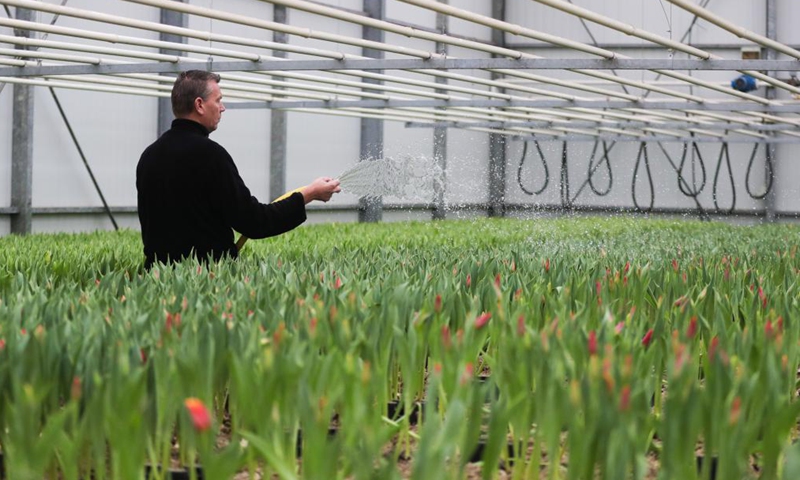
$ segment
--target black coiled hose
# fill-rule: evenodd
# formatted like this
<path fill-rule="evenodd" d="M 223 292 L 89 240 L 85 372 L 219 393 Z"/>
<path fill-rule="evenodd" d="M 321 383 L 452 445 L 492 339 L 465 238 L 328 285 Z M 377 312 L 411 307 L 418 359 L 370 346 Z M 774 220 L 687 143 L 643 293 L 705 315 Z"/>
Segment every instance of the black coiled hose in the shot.
<path fill-rule="evenodd" d="M 714 204 L 717 213 L 722 213 L 718 201 L 718 188 L 719 178 L 724 156 L 728 171 L 728 175 L 730 182 L 732 194 L 732 202 L 730 208 L 724 211 L 728 214 L 733 213 L 736 203 L 736 190 L 732 170 L 728 145 L 726 141 L 721 146 L 719 158 L 715 173 L 712 194 Z"/>
<path fill-rule="evenodd" d="M 528 141 L 523 142 L 523 149 L 517 171 L 517 179 L 520 189 L 529 196 L 538 195 L 544 192 L 549 183 L 549 171 L 545 157 L 538 140 L 534 139 L 533 141 L 544 169 L 544 181 L 541 187 L 537 190 L 528 190 L 524 185 L 522 179 L 522 171 L 524 163 L 526 159 L 528 147 Z"/>
<path fill-rule="evenodd" d="M 750 178 L 759 144 L 755 144 L 753 151 L 751 154 L 747 170 L 745 183 L 746 191 L 750 197 L 756 200 L 764 199 L 771 190 L 774 180 L 774 170 L 770 146 L 766 144 L 766 153 L 767 185 L 763 194 L 754 195 L 750 187 Z"/>
<path fill-rule="evenodd" d="M 655 194 L 652 176 L 649 163 L 646 142 L 641 142 L 633 174 L 631 187 L 632 199 L 636 209 L 642 212 L 651 212 L 654 206 Z M 638 177 L 638 171 L 642 161 L 644 161 L 650 189 L 650 206 L 646 209 L 642 208 L 639 204 L 636 197 L 636 181 Z"/>

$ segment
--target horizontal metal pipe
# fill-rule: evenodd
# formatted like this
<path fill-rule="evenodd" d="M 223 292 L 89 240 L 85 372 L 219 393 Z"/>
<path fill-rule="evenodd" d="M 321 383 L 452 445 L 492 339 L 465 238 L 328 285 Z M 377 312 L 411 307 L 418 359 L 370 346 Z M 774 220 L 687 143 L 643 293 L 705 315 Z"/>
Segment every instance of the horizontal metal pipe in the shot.
<path fill-rule="evenodd" d="M 430 0 L 400 0 L 400 1 L 448 15 L 457 17 L 516 35 L 531 38 L 585 53 L 600 56 L 607 59 L 613 59 L 617 56 L 613 52 L 557 36 L 538 31 L 471 12 L 443 3 Z"/>
<path fill-rule="evenodd" d="M 348 57 L 340 52 L 300 46 L 236 36 L 221 34 L 157 23 L 130 19 L 126 17 L 111 16 L 115 21 L 110 23 L 162 33 L 186 37 L 208 42 L 213 42 L 275 50 L 340 60 Z M 136 37 L 128 37 L 85 30 L 31 22 L 16 27 L 8 20 L 15 20 L 0 17 L 0 25 L 58 34 L 83 38 L 90 38 L 113 43 L 123 43 L 120 39 L 133 39 L 138 41 L 147 40 Z M 71 12 L 86 12 L 86 15 L 94 16 L 93 12 L 76 9 L 70 9 Z M 171 42 L 166 42 L 165 48 L 173 48 Z M 151 44 L 155 48 L 161 48 L 160 44 Z M 52 8 L 66 8 L 53 5 Z M 175 43 L 176 47 L 185 44 Z M 159 42 L 152 39 L 150 42 Z"/>
<path fill-rule="evenodd" d="M 95 65 L 99 65 L 103 60 L 99 57 L 91 57 L 65 54 L 46 52 L 31 50 L 12 49 L 6 48 L 0 48 L 0 55 L 6 55 L 12 57 L 22 57 L 40 59 L 45 59 L 70 62 L 86 63 Z"/>
<path fill-rule="evenodd" d="M 199 53 L 207 55 L 216 55 L 244 60 L 259 61 L 263 59 L 262 55 L 231 50 L 171 42 L 95 32 L 79 29 L 12 19 L 0 18 L 0 26 L 6 26 L 23 29 L 84 38 L 112 43 L 119 43 L 146 47 L 181 51 L 189 53 Z M 177 57 L 180 62 L 185 57 Z"/>
<path fill-rule="evenodd" d="M 767 48 L 772 49 L 800 60 L 800 50 L 795 49 L 776 41 L 755 33 L 728 21 L 704 8 L 685 0 L 666 0 L 671 3 L 711 23 L 740 37 L 754 42 Z"/>
<path fill-rule="evenodd" d="M 56 49 L 61 50 L 77 51 L 87 53 L 93 53 L 143 59 L 155 61 L 165 61 L 174 63 L 179 61 L 179 57 L 174 55 L 168 55 L 139 51 L 102 47 L 83 44 L 36 39 L 24 37 L 5 35 L 0 35 L 0 43 L 7 43 L 31 47 Z"/>
<path fill-rule="evenodd" d="M 428 69 L 502 69 L 506 71 L 521 70 L 571 70 L 576 68 L 598 70 L 647 70 L 668 69 L 683 70 L 732 71 L 748 69 L 758 69 L 795 72 L 800 70 L 800 62 L 793 60 L 711 60 L 673 59 L 619 59 L 612 61 L 597 59 L 523 59 L 517 60 L 500 58 L 446 59 L 421 60 L 415 59 L 389 59 L 303 60 L 292 59 L 288 60 L 266 59 L 255 62 L 231 61 L 213 61 L 213 67 L 216 72 L 235 71 L 255 71 L 268 70 L 278 72 L 289 70 L 293 71 L 368 70 L 409 70 L 432 76 L 436 72 Z M 33 68 L 4 68 L 0 73 L 4 76 L 35 76 L 47 74 L 126 73 L 178 73 L 190 67 L 160 62 L 144 62 L 116 66 L 106 69 L 88 66 L 56 66 Z M 540 81 L 538 77 L 518 72 L 519 77 L 527 80 Z M 554 79 L 547 79 L 547 83 L 552 84 Z"/>
<path fill-rule="evenodd" d="M 704 59 L 711 59 L 711 54 L 703 51 L 695 47 L 689 46 L 677 41 L 637 28 L 634 26 L 596 13 L 563 0 L 533 0 L 539 3 L 546 5 L 577 17 L 585 19 L 631 36 L 655 43 L 667 48 L 675 50 Z"/>
<path fill-rule="evenodd" d="M 124 0 L 129 2 L 157 7 L 229 22 L 288 34 L 303 37 L 372 49 L 426 59 L 436 58 L 440 55 L 433 52 L 407 48 L 400 46 L 362 39 L 297 27 L 281 23 L 264 20 L 244 15 L 240 15 L 178 2 L 163 0 Z M 32 1 L 30 0 L 12 0 L 16 1 Z"/>
<path fill-rule="evenodd" d="M 344 101 L 335 100 L 326 103 L 318 102 L 303 102 L 273 101 L 269 105 L 244 103 L 232 108 L 265 108 L 288 109 L 364 107 L 373 108 L 395 108 L 418 107 L 430 108 L 445 107 L 485 107 L 508 108 L 521 107 L 544 108 L 559 108 L 580 107 L 600 109 L 642 107 L 650 109 L 669 110 L 682 110 L 691 109 L 699 111 L 751 111 L 769 113 L 800 113 L 800 103 L 796 102 L 777 105 L 760 105 L 750 102 L 736 101 L 696 104 L 681 101 L 652 99 L 638 102 L 631 102 L 620 100 L 597 100 L 585 99 L 574 101 L 566 101 L 551 99 L 538 99 L 506 101 L 502 100 L 455 100 L 447 101 L 423 99 L 425 100 L 398 100 L 382 101 L 378 100 Z"/>
<path fill-rule="evenodd" d="M 659 44 L 665 47 L 695 56 L 705 60 L 714 59 L 724 59 L 719 56 L 662 36 L 638 29 L 632 25 L 623 23 L 609 17 L 604 16 L 562 0 L 533 0 L 538 2 L 579 17 L 629 35 Z M 760 72 L 745 69 L 743 73 L 774 86 L 796 94 L 800 94 L 800 88 L 794 87 Z M 688 83 L 695 83 L 697 79 L 681 74 L 656 69 L 656 73 L 681 80 Z M 722 87 L 704 81 L 701 86 L 725 93 L 730 93 L 731 89 Z"/>
<path fill-rule="evenodd" d="M 405 124 L 409 128 L 429 128 L 433 127 L 458 128 L 465 128 L 478 126 L 490 128 L 494 127 L 503 128 L 511 126 L 542 128 L 550 127 L 554 123 L 547 121 L 534 121 L 512 122 L 494 121 L 472 122 L 454 122 L 438 121 L 434 124 L 427 122 L 409 122 Z M 654 125 L 664 129 L 689 129 L 697 125 L 690 122 L 658 122 L 632 121 L 619 124 L 619 126 L 638 128 L 652 128 Z M 798 127 L 790 125 L 760 124 L 754 124 L 747 127 L 759 131 L 778 131 L 791 130 Z M 729 124 L 712 124 L 701 126 L 705 130 L 716 130 L 731 131 L 735 129 Z M 579 128 L 584 127 L 597 127 L 597 122 L 571 122 L 570 126 Z"/>
<path fill-rule="evenodd" d="M 420 30 L 365 16 L 347 12 L 331 7 L 300 0 L 260 0 L 260 1 L 283 6 L 327 17 L 377 29 L 411 38 L 416 38 L 429 41 L 446 43 L 450 45 L 498 55 L 507 56 L 511 58 L 520 58 L 520 52 L 514 50 L 496 46 L 487 43 L 453 37 L 446 35 Z M 126 0 L 130 2 L 139 0 Z"/>

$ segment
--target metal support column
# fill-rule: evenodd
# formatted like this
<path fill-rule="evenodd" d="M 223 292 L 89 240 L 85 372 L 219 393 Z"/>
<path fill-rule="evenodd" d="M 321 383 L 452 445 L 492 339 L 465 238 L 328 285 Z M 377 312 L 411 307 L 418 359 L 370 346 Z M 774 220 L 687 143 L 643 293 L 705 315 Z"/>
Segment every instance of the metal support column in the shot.
<path fill-rule="evenodd" d="M 383 158 L 383 121 L 378 119 L 361 118 L 360 155 L 360 161 L 372 161 Z M 382 220 L 383 203 L 382 198 L 360 198 L 359 203 L 359 222 L 377 222 Z M 383 20 L 385 16 L 385 0 L 363 0 L 363 10 L 368 17 Z M 384 31 L 374 27 L 364 26 L 361 32 L 364 39 L 380 42 L 384 42 Z M 363 56 L 380 59 L 384 57 L 383 52 L 369 48 L 363 48 Z M 379 80 L 365 79 L 362 82 L 381 84 Z"/>
<path fill-rule="evenodd" d="M 287 137 L 288 133 L 287 112 L 279 109 L 273 109 L 269 112 L 271 116 L 270 133 L 270 157 L 269 186 L 269 198 L 274 199 L 282 195 L 286 190 Z M 273 22 L 286 24 L 288 20 L 287 8 L 283 5 L 273 4 Z M 273 31 L 273 41 L 277 43 L 288 43 L 288 34 L 281 32 Z M 273 56 L 281 58 L 287 58 L 287 52 L 275 50 Z M 273 77 L 274 80 L 284 80 L 279 77 Z"/>
<path fill-rule="evenodd" d="M 489 134 L 489 141 L 489 211 L 488 213 L 490 217 L 501 217 L 505 215 L 506 173 L 506 136 L 497 134 Z M 499 20 L 505 20 L 505 0 L 492 0 L 492 17 Z M 503 46 L 505 42 L 505 36 L 504 32 L 498 29 L 492 29 L 492 45 Z M 497 79 L 498 75 L 492 73 L 492 79 Z"/>
<path fill-rule="evenodd" d="M 766 36 L 770 39 L 777 40 L 777 0 L 766 0 Z M 776 218 L 777 190 L 778 186 L 776 181 L 772 181 L 772 187 L 767 193 L 765 200 L 765 217 L 767 222 L 774 222 Z M 779 178 L 779 166 L 777 163 L 777 144 L 765 144 L 767 165 L 765 175 L 774 175 L 773 180 Z M 766 58 L 769 60 L 776 60 L 778 55 L 776 51 L 772 49 L 766 49 Z M 774 87 L 769 86 L 767 89 L 767 98 L 774 99 L 777 93 Z M 768 72 L 768 74 L 774 78 L 777 72 Z M 767 179 L 768 185 L 771 179 Z"/>
<path fill-rule="evenodd" d="M 432 219 L 437 220 L 446 219 L 445 203 L 447 160 L 447 127 L 436 126 L 433 130 L 433 152 L 434 160 L 441 173 L 441 183 L 434 184 L 434 193 Z M 447 35 L 449 32 L 449 16 L 441 13 L 437 13 L 436 18 L 436 28 L 438 33 Z M 445 55 L 448 53 L 448 44 L 437 41 L 436 48 L 437 53 Z M 447 78 L 436 77 L 436 83 L 447 84 Z M 449 0 L 437 0 L 441 3 L 447 4 Z M 446 93 L 446 91 L 437 89 L 437 93 Z"/>
<path fill-rule="evenodd" d="M 12 149 L 11 189 L 11 207 L 17 211 L 11 216 L 10 227 L 11 233 L 24 235 L 31 233 L 32 223 L 32 176 L 34 129 L 34 90 L 32 86 L 16 84 L 13 86 Z M 15 18 L 20 20 L 35 21 L 35 15 L 34 11 L 17 7 L 15 14 Z M 15 32 L 19 36 L 30 38 L 34 34 L 29 30 Z M 23 46 L 16 46 L 17 49 L 27 49 Z"/>
<path fill-rule="evenodd" d="M 171 98 L 160 98 L 158 100 L 158 113 L 157 134 L 159 136 L 171 127 L 171 123 L 174 118 L 171 105 Z M 186 14 L 167 9 L 160 9 L 160 22 L 165 25 L 169 25 L 183 27 L 187 27 L 187 18 Z M 177 43 L 186 43 L 186 38 L 182 36 L 163 32 L 159 34 L 159 40 Z M 185 55 L 185 52 L 169 49 L 161 49 L 158 51 L 163 54 L 181 56 Z M 185 4 L 186 0 L 175 0 Z"/>

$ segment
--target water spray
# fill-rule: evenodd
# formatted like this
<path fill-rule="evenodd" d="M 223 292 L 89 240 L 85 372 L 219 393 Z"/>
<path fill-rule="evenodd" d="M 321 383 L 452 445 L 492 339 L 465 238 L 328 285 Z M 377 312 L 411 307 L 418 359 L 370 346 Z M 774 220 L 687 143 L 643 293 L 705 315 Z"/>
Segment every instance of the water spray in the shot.
<path fill-rule="evenodd" d="M 444 188 L 444 175 L 441 167 L 429 159 L 422 156 L 403 155 L 395 158 L 388 157 L 380 159 L 360 161 L 335 178 L 340 181 L 341 191 L 367 198 L 374 198 L 386 196 L 391 196 L 407 199 L 431 199 L 437 188 Z M 306 187 L 302 186 L 286 193 L 277 198 L 273 202 L 281 201 Z M 237 250 L 241 251 L 248 237 L 242 235 L 236 243 Z"/>

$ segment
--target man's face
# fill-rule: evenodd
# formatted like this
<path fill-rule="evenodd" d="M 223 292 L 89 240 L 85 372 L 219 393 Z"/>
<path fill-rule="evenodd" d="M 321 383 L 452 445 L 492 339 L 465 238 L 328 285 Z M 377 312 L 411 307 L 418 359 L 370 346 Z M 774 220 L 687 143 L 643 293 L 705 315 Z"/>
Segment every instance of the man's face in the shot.
<path fill-rule="evenodd" d="M 221 116 L 225 109 L 222 99 L 222 94 L 218 83 L 214 81 L 209 81 L 210 87 L 210 93 L 205 100 L 201 101 L 199 111 L 201 115 L 203 125 L 210 133 L 216 130 L 221 119 Z"/>

